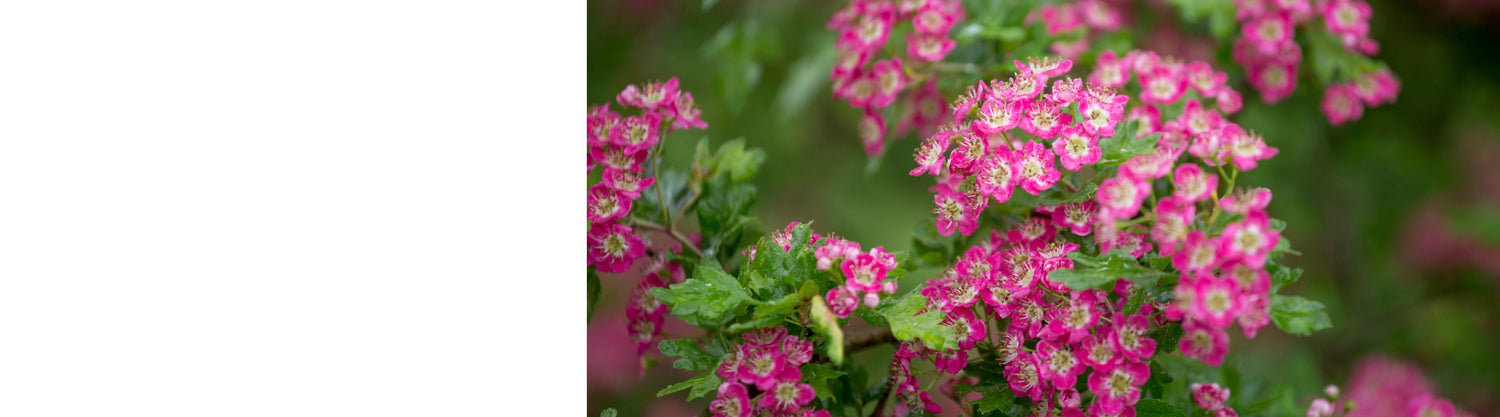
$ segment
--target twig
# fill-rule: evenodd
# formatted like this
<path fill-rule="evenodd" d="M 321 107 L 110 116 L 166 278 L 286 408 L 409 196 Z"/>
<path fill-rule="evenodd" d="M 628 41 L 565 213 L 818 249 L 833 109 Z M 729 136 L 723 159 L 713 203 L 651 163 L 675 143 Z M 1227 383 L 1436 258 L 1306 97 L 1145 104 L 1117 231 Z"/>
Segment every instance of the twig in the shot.
<path fill-rule="evenodd" d="M 702 258 L 703 254 L 696 244 L 687 239 L 686 237 L 660 224 L 634 217 L 629 217 L 630 221 L 635 225 L 652 229 L 660 230 L 679 241 L 687 248 L 700 258 Z"/>

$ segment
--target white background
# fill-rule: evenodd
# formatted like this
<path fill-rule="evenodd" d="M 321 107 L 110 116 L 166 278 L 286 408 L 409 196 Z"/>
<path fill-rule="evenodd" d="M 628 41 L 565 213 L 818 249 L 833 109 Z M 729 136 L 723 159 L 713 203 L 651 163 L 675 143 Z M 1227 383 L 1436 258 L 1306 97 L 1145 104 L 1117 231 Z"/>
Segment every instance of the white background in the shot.
<path fill-rule="evenodd" d="M 585 27 L 583 1 L 45 1 L 0 3 L 0 416 L 359 416 L 580 415 L 584 412 L 583 147 Z"/>

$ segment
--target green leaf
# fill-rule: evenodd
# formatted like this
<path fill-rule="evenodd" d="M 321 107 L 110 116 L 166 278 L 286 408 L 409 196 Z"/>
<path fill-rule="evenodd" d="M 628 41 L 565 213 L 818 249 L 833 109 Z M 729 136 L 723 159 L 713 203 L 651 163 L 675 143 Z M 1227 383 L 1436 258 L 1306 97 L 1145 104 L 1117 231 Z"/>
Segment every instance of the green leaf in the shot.
<path fill-rule="evenodd" d="M 659 342 L 658 347 L 666 357 L 682 357 L 673 363 L 674 368 L 690 371 L 700 371 L 708 369 L 717 364 L 718 358 L 706 353 L 695 343 L 691 340 L 683 339 L 670 339 Z"/>
<path fill-rule="evenodd" d="M 1303 273 L 1302 268 L 1292 268 L 1268 262 L 1266 270 L 1271 276 L 1272 287 L 1271 291 L 1273 294 L 1297 282 Z"/>
<path fill-rule="evenodd" d="M 926 306 L 928 299 L 914 289 L 899 300 L 889 304 L 882 303 L 877 309 L 890 325 L 893 335 L 898 339 L 904 341 L 919 339 L 929 348 L 937 350 L 957 348 L 954 331 L 951 327 L 940 325 L 944 315 L 935 309 L 919 314 L 917 313 Z"/>
<path fill-rule="evenodd" d="M 757 173 L 759 166 L 765 161 L 765 153 L 759 149 L 746 149 L 744 138 L 738 138 L 721 144 L 715 153 L 714 158 L 715 175 L 720 174 L 726 174 L 732 182 L 742 182 L 751 179 Z"/>
<path fill-rule="evenodd" d="M 975 386 L 963 386 L 963 391 L 968 392 L 977 392 L 983 395 L 983 398 L 970 403 L 978 413 L 989 413 L 994 411 L 1007 410 L 1014 402 L 1015 398 L 1008 386 L 1002 385 L 979 385 Z"/>
<path fill-rule="evenodd" d="M 742 183 L 728 183 L 724 177 L 717 177 L 705 182 L 704 191 L 696 206 L 705 257 L 716 256 L 737 247 L 745 229 L 754 223 L 754 219 L 748 216 L 749 211 L 756 201 L 756 189 L 753 185 Z"/>
<path fill-rule="evenodd" d="M 822 297 L 813 297 L 811 303 L 809 314 L 812 319 L 814 328 L 824 339 L 825 355 L 829 357 L 831 362 L 837 365 L 841 365 L 844 357 L 844 344 L 843 333 L 836 316 L 828 307 Z"/>
<path fill-rule="evenodd" d="M 690 401 L 716 391 L 718 387 L 722 382 L 715 372 L 711 371 L 682 382 L 668 386 L 657 393 L 658 398 L 680 391 L 691 388 L 689 392 L 688 399 Z"/>
<path fill-rule="evenodd" d="M 1116 136 L 1101 139 L 1099 145 L 1102 151 L 1102 156 L 1096 167 L 1106 167 L 1120 164 L 1135 156 L 1155 151 L 1161 133 L 1156 133 L 1142 137 L 1136 137 L 1137 129 L 1137 123 L 1126 123 L 1116 127 Z"/>
<path fill-rule="evenodd" d="M 702 192 L 702 186 L 701 182 L 707 178 L 715 169 L 715 160 L 709 149 L 709 140 L 706 135 L 697 142 L 691 167 L 691 176 L 692 180 L 688 185 L 694 192 Z"/>
<path fill-rule="evenodd" d="M 670 306 L 674 315 L 695 326 L 708 328 L 721 326 L 729 317 L 729 313 L 745 304 L 750 298 L 735 278 L 724 272 L 718 264 L 713 262 L 706 262 L 695 269 L 693 278 L 666 288 L 653 288 L 652 292 L 661 302 Z"/>
<path fill-rule="evenodd" d="M 659 223 L 666 223 L 667 210 L 674 214 L 686 203 L 690 194 L 685 191 L 688 185 L 688 174 L 678 170 L 666 169 L 657 177 L 653 185 L 641 191 L 641 197 L 635 201 L 632 213 L 643 218 Z M 660 191 L 660 199 L 658 195 L 658 187 Z M 661 209 L 665 206 L 666 210 Z"/>
<path fill-rule="evenodd" d="M 803 304 L 807 300 L 814 297 L 818 294 L 818 285 L 812 281 L 806 281 L 798 291 L 770 301 L 764 301 L 752 300 L 756 305 L 756 309 L 752 317 L 757 318 L 769 316 L 785 316 L 796 312 Z"/>
<path fill-rule="evenodd" d="M 1301 336 L 1310 335 L 1312 332 L 1332 327 L 1331 320 L 1325 311 L 1322 303 L 1295 296 L 1288 296 L 1277 294 L 1272 296 L 1271 315 L 1275 324 L 1284 331 L 1290 334 Z"/>
<path fill-rule="evenodd" d="M 1168 325 L 1156 327 L 1148 333 L 1148 336 L 1155 340 L 1157 344 L 1157 351 L 1161 354 L 1166 354 L 1176 350 L 1180 340 L 1184 333 L 1180 323 L 1169 323 Z"/>
<path fill-rule="evenodd" d="M 613 408 L 609 408 L 601 411 L 600 417 L 617 417 L 617 410 Z"/>
<path fill-rule="evenodd" d="M 854 315 L 858 316 L 871 325 L 877 327 L 889 327 L 888 321 L 878 312 L 872 309 L 860 308 L 854 312 Z"/>
<path fill-rule="evenodd" d="M 812 249 L 808 247 L 811 233 L 810 223 L 803 223 L 792 228 L 790 252 L 769 235 L 762 238 L 758 243 L 755 257 L 751 264 L 751 268 L 765 275 L 770 283 L 775 283 L 786 289 L 795 288 L 820 275 L 816 269 L 816 258 Z M 785 291 L 774 291 L 778 296 Z M 835 284 L 830 282 L 830 287 Z"/>
<path fill-rule="evenodd" d="M 768 315 L 767 316 L 755 317 L 747 321 L 735 323 L 726 328 L 725 331 L 729 333 L 736 333 L 766 327 L 771 327 L 784 322 L 784 316 Z"/>
<path fill-rule="evenodd" d="M 1097 288 L 1114 283 L 1118 279 L 1125 279 L 1146 284 L 1154 284 L 1155 280 L 1171 275 L 1164 272 L 1148 269 L 1140 265 L 1130 253 L 1117 249 L 1100 256 L 1090 256 L 1080 252 L 1073 252 L 1068 256 L 1074 260 L 1074 269 L 1058 269 L 1050 272 L 1048 278 L 1066 285 L 1073 290 L 1081 290 Z"/>
<path fill-rule="evenodd" d="M 845 375 L 846 373 L 833 369 L 824 364 L 816 363 L 805 364 L 801 369 L 804 382 L 810 385 L 815 391 L 818 398 L 830 400 L 834 399 L 833 392 L 829 386 L 829 380 Z"/>
<path fill-rule="evenodd" d="M 601 284 L 599 279 L 595 270 L 589 269 L 587 273 L 587 291 L 588 295 L 587 322 L 591 322 L 601 291 Z"/>
<path fill-rule="evenodd" d="M 1062 187 L 1055 187 L 1044 192 L 1038 199 L 1038 205 L 1055 205 L 1069 203 L 1077 203 L 1093 199 L 1097 191 L 1098 187 L 1097 183 L 1090 182 L 1085 184 L 1076 192 L 1065 192 Z"/>
<path fill-rule="evenodd" d="M 1135 406 L 1136 417 L 1186 417 L 1185 412 L 1177 407 L 1165 401 L 1157 399 L 1146 398 L 1139 400 Z"/>

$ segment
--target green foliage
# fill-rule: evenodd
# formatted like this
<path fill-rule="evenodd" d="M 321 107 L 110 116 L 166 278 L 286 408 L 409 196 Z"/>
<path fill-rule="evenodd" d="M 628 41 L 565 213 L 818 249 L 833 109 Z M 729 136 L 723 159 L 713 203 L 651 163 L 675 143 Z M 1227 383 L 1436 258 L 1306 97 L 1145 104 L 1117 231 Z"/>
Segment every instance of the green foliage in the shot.
<path fill-rule="evenodd" d="M 1116 135 L 1100 140 L 1099 145 L 1103 153 L 1096 167 L 1104 168 L 1121 164 L 1135 156 L 1155 151 L 1161 133 L 1155 133 L 1141 137 L 1137 137 L 1137 123 L 1129 122 L 1124 122 L 1116 127 Z"/>
<path fill-rule="evenodd" d="M 1086 255 L 1080 251 L 1068 255 L 1074 262 L 1074 269 L 1058 269 L 1050 272 L 1048 278 L 1066 285 L 1072 290 L 1081 290 L 1097 288 L 1114 283 L 1116 279 L 1126 279 L 1146 285 L 1154 284 L 1155 280 L 1171 275 L 1164 272 L 1142 267 L 1131 254 L 1122 250 L 1116 249 L 1106 254 L 1095 256 Z"/>
<path fill-rule="evenodd" d="M 824 352 L 835 365 L 841 365 L 844 358 L 844 342 L 843 333 L 837 318 L 829 308 L 821 297 L 813 297 L 809 313 L 814 325 L 815 331 L 824 338 Z"/>
<path fill-rule="evenodd" d="M 1301 336 L 1306 336 L 1316 331 L 1332 327 L 1331 320 L 1325 311 L 1322 303 L 1295 296 L 1289 296 L 1277 294 L 1272 296 L 1271 309 L 1271 316 L 1275 324 L 1284 331 L 1290 334 Z"/>
<path fill-rule="evenodd" d="M 663 224 L 668 221 L 668 212 L 675 213 L 688 203 L 690 196 L 688 192 L 689 179 L 687 174 L 679 170 L 669 169 L 664 169 L 652 186 L 642 190 L 641 197 L 635 201 L 631 212 L 636 216 Z M 658 198 L 658 190 L 662 194 Z"/>
<path fill-rule="evenodd" d="M 819 399 L 833 400 L 833 392 L 829 386 L 829 380 L 837 378 L 848 374 L 844 372 L 836 370 L 823 364 L 815 363 L 810 363 L 802 366 L 803 382 L 811 385 L 814 389 Z"/>
<path fill-rule="evenodd" d="M 692 278 L 666 288 L 655 288 L 651 291 L 661 302 L 670 306 L 674 315 L 695 326 L 709 328 L 721 325 L 731 318 L 729 313 L 746 304 L 750 297 L 736 279 L 723 271 L 717 263 L 705 262 L 696 269 Z"/>
<path fill-rule="evenodd" d="M 764 163 L 765 155 L 761 149 L 746 149 L 744 138 L 738 138 L 721 144 L 714 155 L 714 175 L 727 175 L 731 181 L 738 182 L 746 181 L 755 176 L 760 165 Z"/>
<path fill-rule="evenodd" d="M 1147 335 L 1157 342 L 1157 353 L 1162 354 L 1171 353 L 1177 349 L 1180 339 L 1185 334 L 1179 322 L 1174 322 L 1163 326 L 1159 326 L 1151 330 Z"/>
<path fill-rule="evenodd" d="M 587 322 L 591 322 L 602 288 L 596 271 L 589 269 L 587 273 L 587 294 L 588 298 L 587 311 Z"/>
<path fill-rule="evenodd" d="M 741 183 L 729 183 L 725 177 L 715 177 L 704 182 L 704 191 L 697 204 L 697 212 L 700 229 L 703 237 L 702 245 L 705 257 L 716 257 L 722 255 L 736 247 L 746 229 L 755 223 L 755 219 L 747 214 L 756 200 L 756 189 L 753 185 Z"/>
<path fill-rule="evenodd" d="M 1179 9 L 1184 20 L 1190 22 L 1207 20 L 1210 31 L 1214 36 L 1220 39 L 1226 39 L 1234 33 L 1236 21 L 1235 16 L 1236 6 L 1233 0 L 1169 0 L 1170 4 Z"/>
<path fill-rule="evenodd" d="M 940 325 L 943 318 L 941 311 L 933 310 L 918 314 L 929 300 L 914 290 L 888 304 L 884 299 L 877 309 L 890 325 L 893 334 L 897 339 L 905 341 L 920 339 L 928 348 L 940 350 L 958 347 L 952 327 Z"/>
<path fill-rule="evenodd" d="M 717 364 L 720 359 L 704 352 L 693 340 L 681 339 L 669 339 L 659 342 L 658 347 L 666 357 L 681 357 L 672 364 L 674 368 L 690 371 L 701 371 L 711 368 Z"/>
<path fill-rule="evenodd" d="M 968 392 L 977 392 L 983 395 L 981 399 L 968 403 L 978 413 L 985 414 L 997 411 L 1007 410 L 1015 403 L 1015 397 L 1008 385 L 1004 385 L 1005 379 L 999 379 L 997 384 L 971 385 L 963 385 L 959 388 L 960 398 Z"/>
<path fill-rule="evenodd" d="M 768 294 L 778 296 L 787 290 L 796 288 L 806 282 L 822 275 L 816 269 L 816 259 L 812 249 L 808 247 L 811 235 L 811 224 L 805 223 L 795 226 L 792 230 L 791 247 L 789 251 L 768 235 L 758 242 L 755 257 L 749 264 L 752 269 L 764 275 L 767 284 L 775 287 L 754 288 L 758 294 Z M 824 283 L 831 288 L 834 283 Z"/>
<path fill-rule="evenodd" d="M 615 417 L 617 416 L 617 412 L 618 411 L 613 408 L 609 408 L 600 413 L 600 417 Z"/>
<path fill-rule="evenodd" d="M 1163 400 L 1146 398 L 1148 399 L 1142 399 L 1135 405 L 1136 417 L 1185 417 L 1186 415 L 1184 411 L 1176 406 Z"/>
<path fill-rule="evenodd" d="M 1302 268 L 1293 268 L 1284 266 L 1270 262 L 1266 263 L 1266 272 L 1270 275 L 1272 284 L 1271 293 L 1277 293 L 1282 289 L 1297 282 L 1303 273 Z"/>
<path fill-rule="evenodd" d="M 687 399 L 690 401 L 716 391 L 722 381 L 714 371 L 710 371 L 703 374 L 679 383 L 671 385 L 657 392 L 657 397 L 662 397 L 686 389 L 690 389 Z"/>

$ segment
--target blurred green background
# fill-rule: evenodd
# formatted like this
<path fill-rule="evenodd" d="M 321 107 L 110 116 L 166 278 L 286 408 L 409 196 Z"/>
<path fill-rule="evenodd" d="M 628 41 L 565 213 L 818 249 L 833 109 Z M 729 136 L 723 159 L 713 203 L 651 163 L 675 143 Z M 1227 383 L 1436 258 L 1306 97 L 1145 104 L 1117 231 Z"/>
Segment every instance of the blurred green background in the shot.
<path fill-rule="evenodd" d="M 1304 255 L 1285 261 L 1307 271 L 1290 292 L 1325 302 L 1336 327 L 1299 339 L 1270 328 L 1251 341 L 1234 334 L 1229 360 L 1247 364 L 1241 372 L 1312 395 L 1328 383 L 1344 384 L 1357 358 L 1379 352 L 1418 363 L 1446 396 L 1480 416 L 1500 413 L 1500 235 L 1500 48 L 1500 1 L 1373 1 L 1372 37 L 1382 43 L 1379 55 L 1404 83 L 1397 103 L 1366 110 L 1362 119 L 1338 128 L 1329 125 L 1320 110 L 1321 86 L 1304 76 L 1292 98 L 1266 107 L 1241 78 L 1230 82 L 1246 96 L 1244 110 L 1231 118 L 1246 128 L 1260 132 L 1281 154 L 1241 177 L 1240 183 L 1265 186 L 1276 193 L 1269 212 L 1289 223 L 1285 234 Z M 931 178 L 907 176 L 916 142 L 910 135 L 890 143 L 879 168 L 870 174 L 855 130 L 860 111 L 831 97 L 827 72 L 833 60 L 833 35 L 823 25 L 843 1 L 770 0 L 722 1 L 705 10 L 702 0 L 618 0 L 588 2 L 587 104 L 609 103 L 626 84 L 676 76 L 702 108 L 710 129 L 668 135 L 666 166 L 687 167 L 695 142 L 706 134 L 714 144 L 740 137 L 766 152 L 766 162 L 755 179 L 760 199 L 753 212 L 768 230 L 795 221 L 815 220 L 815 231 L 836 233 L 871 246 L 910 249 L 912 226 L 929 220 Z M 685 376 L 658 366 L 639 379 L 632 366 L 626 378 L 605 375 L 601 361 L 635 360 L 633 348 L 613 348 L 596 340 L 624 334 L 623 324 L 596 318 L 590 329 L 589 415 L 614 406 L 624 415 L 666 415 L 698 412 L 707 400 L 683 406 L 681 394 L 656 400 L 655 391 Z M 606 284 L 605 299 L 623 303 L 629 284 Z M 877 364 L 889 359 L 889 352 L 860 353 Z M 611 312 L 608 300 L 599 306 L 602 316 Z"/>

